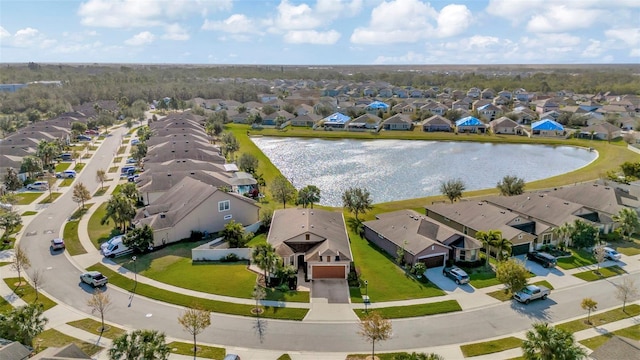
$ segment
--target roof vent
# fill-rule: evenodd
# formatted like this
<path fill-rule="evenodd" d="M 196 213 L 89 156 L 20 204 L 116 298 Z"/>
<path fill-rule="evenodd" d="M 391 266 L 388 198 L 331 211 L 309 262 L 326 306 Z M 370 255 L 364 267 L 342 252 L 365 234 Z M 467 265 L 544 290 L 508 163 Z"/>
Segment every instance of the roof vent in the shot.
<path fill-rule="evenodd" d="M 315 228 L 314 227 L 313 223 L 312 225 L 310 225 L 311 228 Z"/>
<path fill-rule="evenodd" d="M 160 215 L 161 220 L 162 219 L 166 218 L 166 214 L 162 213 Z"/>
<path fill-rule="evenodd" d="M 314 215 L 314 212 L 312 211 L 311 210 L 310 215 Z"/>
<path fill-rule="evenodd" d="M 167 173 L 167 176 L 171 176 L 171 173 Z"/>
<path fill-rule="evenodd" d="M 527 199 L 528 200 L 532 199 L 528 196 Z"/>
<path fill-rule="evenodd" d="M 569 202 L 564 202 L 565 205 L 569 205 Z"/>
<path fill-rule="evenodd" d="M 484 204 L 481 202 L 479 202 L 478 205 L 480 205 L 480 206 Z"/>

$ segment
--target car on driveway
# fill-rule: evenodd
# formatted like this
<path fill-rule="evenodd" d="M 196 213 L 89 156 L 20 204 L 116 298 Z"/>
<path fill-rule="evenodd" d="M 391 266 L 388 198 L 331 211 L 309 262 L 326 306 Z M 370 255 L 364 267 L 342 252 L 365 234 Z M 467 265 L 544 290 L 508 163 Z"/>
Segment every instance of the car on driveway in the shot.
<path fill-rule="evenodd" d="M 92 137 L 91 136 L 83 135 L 79 135 L 75 138 L 79 141 L 92 141 Z"/>
<path fill-rule="evenodd" d="M 77 174 L 75 170 L 64 170 L 66 171 L 56 173 L 56 178 L 74 178 L 78 175 Z"/>
<path fill-rule="evenodd" d="M 29 184 L 25 187 L 29 190 L 33 190 L 44 191 L 48 190 L 48 183 L 43 181 L 36 181 L 36 182 Z"/>
<path fill-rule="evenodd" d="M 459 268 L 454 266 L 455 267 L 445 267 L 443 270 L 443 275 L 450 278 L 455 281 L 455 283 L 459 285 L 461 284 L 465 284 L 469 283 L 470 279 L 467 273 L 463 270 Z"/>
<path fill-rule="evenodd" d="M 621 258 L 621 254 L 612 248 L 608 247 L 603 247 L 604 255 L 605 258 L 611 260 L 615 261 L 619 261 Z"/>
<path fill-rule="evenodd" d="M 90 272 L 82 273 L 80 276 L 80 280 L 84 283 L 88 284 L 95 288 L 96 287 L 100 287 L 105 286 L 108 282 L 108 278 L 97 271 L 88 271 Z"/>
<path fill-rule="evenodd" d="M 557 259 L 553 256 L 544 252 L 532 251 L 528 253 L 527 254 L 527 259 L 536 262 L 540 264 L 544 267 L 547 268 L 551 267 L 555 267 L 557 263 Z"/>
<path fill-rule="evenodd" d="M 51 240 L 50 248 L 52 251 L 59 250 L 64 250 L 65 248 L 65 244 L 63 239 L 61 238 L 55 238 Z"/>

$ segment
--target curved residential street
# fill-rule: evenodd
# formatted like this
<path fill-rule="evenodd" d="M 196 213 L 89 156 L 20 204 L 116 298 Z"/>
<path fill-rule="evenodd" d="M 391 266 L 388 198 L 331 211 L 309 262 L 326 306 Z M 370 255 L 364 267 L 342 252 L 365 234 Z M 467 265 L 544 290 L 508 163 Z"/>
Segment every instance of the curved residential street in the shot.
<path fill-rule="evenodd" d="M 466 311 L 418 318 L 393 320 L 393 338 L 375 345 L 378 351 L 404 350 L 426 351 L 425 349 L 510 335 L 528 330 L 534 321 L 558 322 L 587 314 L 579 305 L 583 298 L 590 297 L 597 301 L 599 310 L 621 306 L 620 301 L 615 298 L 615 284 L 622 280 L 621 276 L 589 283 L 573 283 L 554 291 L 548 300 L 525 305 L 514 302 L 488 303 L 482 299 L 486 294 L 478 291 L 447 296 L 437 300 L 464 298 Z M 214 314 L 212 325 L 198 336 L 198 342 L 250 350 L 255 359 L 266 358 L 259 355 L 261 351 L 277 350 L 281 352 L 320 353 L 342 352 L 346 353 L 367 352 L 372 348 L 357 333 L 358 327 L 356 321 L 294 321 L 262 320 L 266 325 L 264 337 L 257 336 L 255 318 Z M 62 323 L 91 315 L 86 303 L 91 294 L 91 289 L 79 283 L 81 269 L 77 259 L 71 258 L 67 251 L 53 254 L 49 250 L 49 240 L 61 233 L 66 220 L 78 206 L 72 199 L 72 185 L 65 193 L 46 209 L 40 210 L 22 231 L 20 243 L 28 253 L 32 263 L 32 269 L 45 269 L 45 279 L 41 288 L 59 303 L 50 319 Z M 109 284 L 107 292 L 114 303 L 106 314 L 106 320 L 127 329 L 144 328 L 162 330 L 170 337 L 190 341 L 189 335 L 183 331 L 176 320 L 183 308 L 136 296 Z M 96 170 L 109 168 L 126 132 L 126 128 L 117 128 L 104 140 L 74 183 L 83 182 L 93 194 L 101 184 L 95 179 Z M 640 285 L 640 271 L 639 260 L 636 256 L 627 258 L 633 262 L 624 266 Z"/>

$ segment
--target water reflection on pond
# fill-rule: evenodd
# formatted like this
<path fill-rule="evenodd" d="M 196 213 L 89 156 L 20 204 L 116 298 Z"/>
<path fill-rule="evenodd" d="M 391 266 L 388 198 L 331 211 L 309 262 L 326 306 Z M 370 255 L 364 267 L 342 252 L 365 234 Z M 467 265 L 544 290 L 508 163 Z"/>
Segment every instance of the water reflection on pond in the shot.
<path fill-rule="evenodd" d="M 519 144 L 498 144 L 467 142 L 446 142 L 403 140 L 362 140 L 344 139 L 340 140 L 254 137 L 253 141 L 298 190 L 307 185 L 317 185 L 321 190 L 321 205 L 342 206 L 341 194 L 349 187 L 364 187 L 370 192 L 374 203 L 386 202 L 441 194 L 439 188 L 442 181 L 460 177 L 465 184 L 467 191 L 494 187 L 506 175 L 516 175 L 528 182 L 550 177 L 571 171 L 586 165 L 597 157 L 597 153 L 574 147 Z"/>

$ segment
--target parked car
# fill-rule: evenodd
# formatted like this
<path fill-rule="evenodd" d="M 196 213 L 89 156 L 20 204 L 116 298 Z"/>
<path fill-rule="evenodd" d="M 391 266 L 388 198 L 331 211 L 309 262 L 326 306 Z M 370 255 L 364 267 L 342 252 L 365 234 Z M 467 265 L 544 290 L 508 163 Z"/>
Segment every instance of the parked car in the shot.
<path fill-rule="evenodd" d="M 87 272 L 80 275 L 80 280 L 85 283 L 90 285 L 93 287 L 100 287 L 105 286 L 108 282 L 108 278 L 100 273 L 101 272 L 93 271 L 89 271 L 91 272 Z"/>
<path fill-rule="evenodd" d="M 102 250 L 104 256 L 107 257 L 112 258 L 132 252 L 133 250 L 124 245 L 122 236 L 120 238 L 115 240 L 108 245 L 107 248 Z"/>
<path fill-rule="evenodd" d="M 12 211 L 13 209 L 13 205 L 9 203 L 0 203 L 0 209 L 2 209 L 8 211 Z"/>
<path fill-rule="evenodd" d="M 122 239 L 122 235 L 118 235 L 113 237 L 107 241 L 102 243 L 101 245 L 101 249 L 100 250 L 104 252 L 111 244 L 117 241 L 121 241 Z"/>
<path fill-rule="evenodd" d="M 608 247 L 604 247 L 603 249 L 605 256 L 605 258 L 611 260 L 615 261 L 619 261 L 621 258 L 621 254 L 612 248 Z"/>
<path fill-rule="evenodd" d="M 136 182 L 140 181 L 139 179 L 140 175 L 139 174 L 135 174 L 135 175 L 128 176 L 128 182 Z"/>
<path fill-rule="evenodd" d="M 88 135 L 99 135 L 99 131 L 94 129 L 89 129 L 85 131 L 85 134 Z"/>
<path fill-rule="evenodd" d="M 78 135 L 76 138 L 76 140 L 81 141 L 90 141 L 92 140 L 91 136 L 83 135 Z"/>
<path fill-rule="evenodd" d="M 541 299 L 543 300 L 547 298 L 551 291 L 547 287 L 534 285 L 529 285 L 524 288 L 515 294 L 514 293 L 514 298 L 518 301 L 522 303 L 529 304 L 533 300 Z"/>
<path fill-rule="evenodd" d="M 51 249 L 52 251 L 59 250 L 64 250 L 65 248 L 65 244 L 63 239 L 61 238 L 55 238 L 51 240 L 50 250 Z"/>
<path fill-rule="evenodd" d="M 66 171 L 56 173 L 56 178 L 75 178 L 77 174 L 75 170 L 64 170 Z"/>
<path fill-rule="evenodd" d="M 25 187 L 29 190 L 33 190 L 44 191 L 48 190 L 48 183 L 43 181 L 36 181 L 36 182 L 29 184 Z"/>
<path fill-rule="evenodd" d="M 465 284 L 469 283 L 470 279 L 467 273 L 463 270 L 455 266 L 451 267 L 445 267 L 443 270 L 443 275 L 450 278 L 455 281 L 455 283 L 459 285 L 461 284 Z"/>
<path fill-rule="evenodd" d="M 136 159 L 132 158 L 128 158 L 126 162 L 128 164 L 135 164 L 137 162 Z"/>
<path fill-rule="evenodd" d="M 544 267 L 547 268 L 551 267 L 555 267 L 557 263 L 557 259 L 553 256 L 544 252 L 532 251 L 527 254 L 527 259 L 536 262 L 540 264 Z"/>
<path fill-rule="evenodd" d="M 234 354 L 226 354 L 225 358 L 222 360 L 240 360 L 240 357 L 238 355 Z"/>
<path fill-rule="evenodd" d="M 72 154 L 68 153 L 64 153 L 60 155 L 60 159 L 63 161 L 70 161 L 74 158 L 72 158 Z"/>
<path fill-rule="evenodd" d="M 131 141 L 131 145 L 138 145 L 140 142 L 140 140 L 138 139 L 132 139 Z"/>

